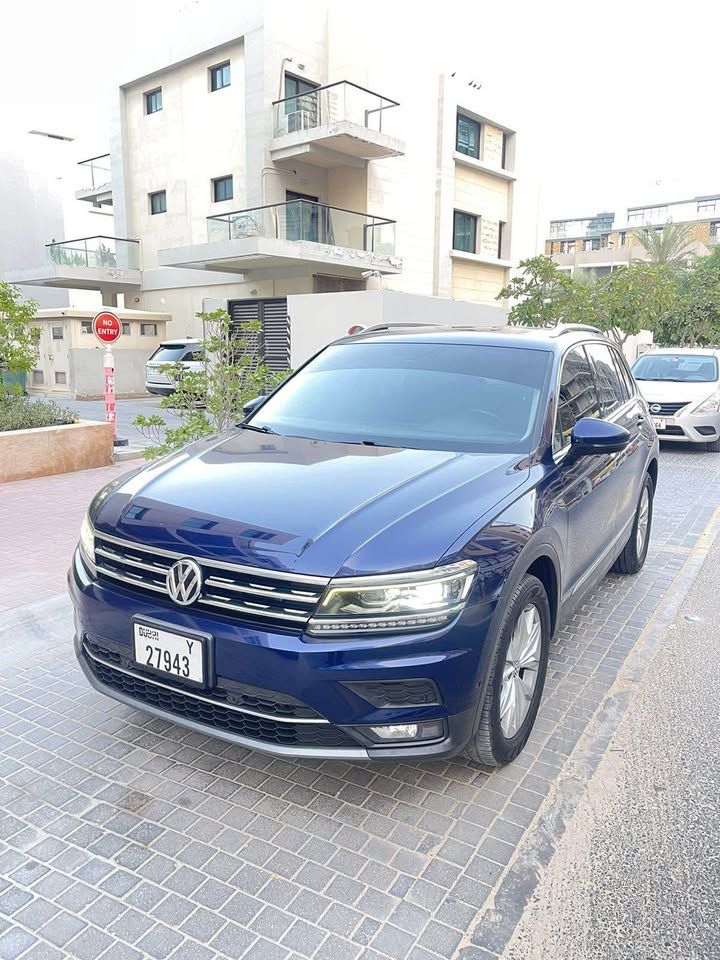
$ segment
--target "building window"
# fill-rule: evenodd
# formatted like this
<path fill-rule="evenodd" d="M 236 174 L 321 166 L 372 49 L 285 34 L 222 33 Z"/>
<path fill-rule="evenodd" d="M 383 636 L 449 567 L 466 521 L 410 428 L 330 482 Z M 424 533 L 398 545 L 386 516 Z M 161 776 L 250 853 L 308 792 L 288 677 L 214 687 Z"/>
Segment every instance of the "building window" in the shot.
<path fill-rule="evenodd" d="M 150 211 L 151 215 L 159 214 L 167 212 L 166 197 L 166 190 L 160 190 L 162 191 L 153 192 L 149 194 Z"/>
<path fill-rule="evenodd" d="M 65 385 L 67 381 L 66 380 L 66 372 L 62 371 L 55 371 L 55 385 Z"/>
<path fill-rule="evenodd" d="M 212 188 L 213 202 L 220 202 L 233 199 L 233 177 L 230 175 L 217 178 L 212 180 Z"/>
<path fill-rule="evenodd" d="M 619 245 L 623 248 L 626 244 L 627 235 L 626 231 L 621 231 L 619 234 Z"/>
<path fill-rule="evenodd" d="M 583 249 L 586 251 L 597 250 L 601 250 L 601 242 L 600 238 L 593 238 L 591 239 L 587 239 L 583 241 Z"/>
<path fill-rule="evenodd" d="M 145 102 L 145 111 L 147 115 L 161 111 L 163 106 L 162 99 L 162 88 L 160 87 L 144 94 Z"/>
<path fill-rule="evenodd" d="M 150 336 L 154 337 L 157 336 L 157 324 L 153 323 L 140 323 L 140 336 Z"/>
<path fill-rule="evenodd" d="M 285 113 L 290 114 L 300 111 L 306 111 L 313 115 L 317 113 L 317 97 L 311 96 L 319 85 L 306 80 L 286 73 L 284 79 Z"/>
<path fill-rule="evenodd" d="M 230 60 L 209 68 L 210 86 L 211 93 L 212 92 L 222 89 L 230 85 Z"/>
<path fill-rule="evenodd" d="M 36 369 L 32 371 L 32 382 L 33 386 L 39 386 L 44 384 L 44 375 L 42 370 Z"/>
<path fill-rule="evenodd" d="M 571 240 L 569 241 L 562 241 L 560 245 L 560 249 L 561 253 L 576 253 L 576 240 Z"/>
<path fill-rule="evenodd" d="M 506 222 L 500 221 L 498 225 L 498 242 L 497 255 L 498 259 L 504 259 L 504 242 Z"/>
<path fill-rule="evenodd" d="M 629 211 L 627 219 L 628 219 L 628 224 L 635 224 L 643 222 L 644 212 L 642 211 Z"/>
<path fill-rule="evenodd" d="M 92 335 L 93 332 L 92 327 L 92 321 L 88 320 L 81 320 L 81 328 L 82 334 L 88 334 Z"/>
<path fill-rule="evenodd" d="M 504 132 L 502 134 L 501 163 L 501 169 L 507 169 L 507 156 L 508 134 Z"/>
<path fill-rule="evenodd" d="M 720 243 L 720 221 L 715 221 L 710 224 L 710 239 L 711 243 L 716 244 Z"/>
<path fill-rule="evenodd" d="M 52 340 L 62 340 L 64 336 L 63 326 L 52 326 Z"/>
<path fill-rule="evenodd" d="M 480 148 L 480 131 L 481 127 L 480 123 L 459 113 L 457 114 L 456 135 L 456 151 L 475 158 L 479 158 Z"/>
<path fill-rule="evenodd" d="M 459 211 L 454 211 L 453 245 L 453 249 L 466 252 L 476 253 L 477 216 Z"/>
<path fill-rule="evenodd" d="M 121 322 L 121 329 L 122 335 L 130 335 L 131 331 L 130 322 Z"/>

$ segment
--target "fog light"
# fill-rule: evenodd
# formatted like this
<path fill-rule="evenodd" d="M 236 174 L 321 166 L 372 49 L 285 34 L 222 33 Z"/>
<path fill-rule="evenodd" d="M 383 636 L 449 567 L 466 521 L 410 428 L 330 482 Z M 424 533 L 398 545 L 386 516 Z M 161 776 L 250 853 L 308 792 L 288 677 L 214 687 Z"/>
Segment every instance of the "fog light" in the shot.
<path fill-rule="evenodd" d="M 444 724 L 442 720 L 432 720 L 415 723 L 373 726 L 369 730 L 379 739 L 388 742 L 437 740 L 444 736 Z"/>

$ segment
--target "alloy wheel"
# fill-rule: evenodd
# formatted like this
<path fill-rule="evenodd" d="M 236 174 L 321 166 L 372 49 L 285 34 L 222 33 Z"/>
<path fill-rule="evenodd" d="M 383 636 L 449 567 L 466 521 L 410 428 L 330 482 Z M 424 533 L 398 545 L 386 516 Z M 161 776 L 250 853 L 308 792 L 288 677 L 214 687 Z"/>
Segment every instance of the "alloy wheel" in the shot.
<path fill-rule="evenodd" d="M 641 558 L 643 553 L 648 532 L 650 512 L 650 499 L 648 487 L 644 486 L 642 494 L 638 514 L 638 518 L 636 534 L 636 552 L 638 557 Z"/>
<path fill-rule="evenodd" d="M 542 623 L 540 614 L 535 604 L 530 603 L 521 612 L 516 622 L 508 648 L 504 665 L 500 695 L 500 720 L 502 732 L 505 738 L 509 739 L 516 735 L 528 714 L 537 682 L 542 643 Z"/>

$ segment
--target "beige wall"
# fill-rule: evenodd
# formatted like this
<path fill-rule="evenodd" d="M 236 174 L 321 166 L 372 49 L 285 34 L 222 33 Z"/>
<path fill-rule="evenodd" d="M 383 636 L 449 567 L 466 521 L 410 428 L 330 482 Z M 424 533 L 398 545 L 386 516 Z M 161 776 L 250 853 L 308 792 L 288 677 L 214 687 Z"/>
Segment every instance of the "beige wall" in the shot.
<path fill-rule="evenodd" d="M 500 178 L 462 164 L 457 164 L 455 176 L 455 209 L 480 216 L 480 222 L 477 240 L 477 252 L 487 256 L 497 257 L 499 222 L 509 223 L 509 184 Z"/>
<path fill-rule="evenodd" d="M 492 302 L 505 284 L 507 273 L 505 268 L 493 265 L 483 264 L 459 258 L 454 258 L 452 266 L 452 296 L 459 299 L 487 301 Z"/>

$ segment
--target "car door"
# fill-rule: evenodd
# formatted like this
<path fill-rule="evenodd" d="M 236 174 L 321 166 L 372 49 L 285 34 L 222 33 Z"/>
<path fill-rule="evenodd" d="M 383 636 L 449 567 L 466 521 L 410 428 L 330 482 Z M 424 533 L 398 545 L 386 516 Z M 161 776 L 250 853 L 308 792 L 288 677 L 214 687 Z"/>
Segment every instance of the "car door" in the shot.
<path fill-rule="evenodd" d="M 597 561 L 607 552 L 616 536 L 615 519 L 617 491 L 613 483 L 613 465 L 610 454 L 576 457 L 570 453 L 571 430 L 577 421 L 585 417 L 600 418 L 601 410 L 593 368 L 583 344 L 572 346 L 563 357 L 560 375 L 553 442 L 553 454 L 557 472 L 553 482 L 560 508 L 566 512 L 565 572 L 564 577 L 566 595 L 578 587 Z"/>
<path fill-rule="evenodd" d="M 631 439 L 629 445 L 623 450 L 610 455 L 613 469 L 611 483 L 616 493 L 615 518 L 616 533 L 618 537 L 632 521 L 638 504 L 642 479 L 645 470 L 646 450 L 643 428 L 646 424 L 644 407 L 633 385 L 632 394 L 626 378 L 626 365 L 616 348 L 608 343 L 595 342 L 587 344 L 586 349 L 594 370 L 603 418 L 613 421 L 628 430 Z"/>

